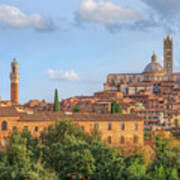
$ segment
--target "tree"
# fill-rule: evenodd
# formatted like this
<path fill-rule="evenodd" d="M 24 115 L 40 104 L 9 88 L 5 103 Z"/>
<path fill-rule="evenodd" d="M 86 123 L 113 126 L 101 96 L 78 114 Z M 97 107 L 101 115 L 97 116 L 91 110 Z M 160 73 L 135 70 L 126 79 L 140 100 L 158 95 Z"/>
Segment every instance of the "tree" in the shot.
<path fill-rule="evenodd" d="M 115 108 L 116 113 L 118 113 L 122 114 L 122 109 L 119 103 L 116 103 Z"/>
<path fill-rule="evenodd" d="M 71 136 L 66 136 L 64 140 L 64 144 L 61 144 L 61 142 L 56 143 L 51 146 L 52 147 L 48 149 L 48 157 L 47 155 L 45 156 L 47 165 L 50 167 L 48 168 L 53 168 L 57 173 L 59 177 L 59 179 L 65 179 L 63 180 L 70 179 L 87 179 L 94 174 L 95 168 L 94 161 L 95 161 L 93 156 L 90 150 L 89 144 L 83 140 L 81 140 L 75 137 Z"/>
<path fill-rule="evenodd" d="M 118 103 L 114 101 L 113 103 L 112 101 L 111 108 L 111 112 L 112 114 L 117 113 L 122 113 L 122 109 L 119 103 Z"/>
<path fill-rule="evenodd" d="M 116 113 L 116 107 L 115 109 L 116 105 L 116 102 L 112 102 L 111 107 L 111 111 L 112 115 L 114 113 Z"/>
<path fill-rule="evenodd" d="M 14 132 L 12 136 L 11 136 L 7 145 L 6 150 L 3 155 L 5 157 L 0 159 L 0 179 L 5 180 L 42 180 L 40 179 L 49 180 L 58 180 L 56 173 L 52 170 L 45 168 L 41 161 L 41 158 L 38 158 L 36 162 L 33 157 L 33 153 L 29 147 L 27 137 L 25 137 L 23 133 L 18 132 Z M 2 155 L 2 151 L 0 154 Z"/>
<path fill-rule="evenodd" d="M 79 112 L 80 110 L 79 105 L 78 107 L 77 103 L 73 109 L 73 112 Z"/>
<path fill-rule="evenodd" d="M 54 100 L 54 104 L 53 108 L 54 112 L 59 112 L 60 111 L 60 107 L 59 102 L 58 91 L 56 87 L 55 92 Z"/>
<path fill-rule="evenodd" d="M 114 179 L 122 179 L 122 173 L 124 169 L 123 157 L 114 149 L 106 146 L 102 143 L 98 137 L 99 136 L 97 131 L 91 133 L 93 134 L 86 134 L 83 130 L 72 123 L 71 121 L 66 120 L 64 121 L 59 121 L 54 125 L 50 127 L 44 132 L 41 135 L 42 143 L 44 146 L 42 149 L 42 157 L 43 161 L 49 169 L 54 169 L 59 176 L 60 179 L 72 179 L 72 177 L 75 179 L 93 179 L 91 180 L 100 179 L 105 179 L 109 180 Z"/>

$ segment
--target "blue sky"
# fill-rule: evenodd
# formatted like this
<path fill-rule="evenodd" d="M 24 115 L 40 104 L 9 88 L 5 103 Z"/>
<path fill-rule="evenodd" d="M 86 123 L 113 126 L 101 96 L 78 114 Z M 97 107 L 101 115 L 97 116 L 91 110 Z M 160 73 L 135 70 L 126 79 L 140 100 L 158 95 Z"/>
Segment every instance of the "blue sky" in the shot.
<path fill-rule="evenodd" d="M 60 99 L 78 95 L 91 95 L 96 91 L 102 90 L 108 73 L 137 72 L 142 72 L 146 64 L 148 63 L 153 52 L 155 50 L 161 64 L 162 63 L 163 49 L 163 38 L 169 33 L 174 37 L 174 47 L 175 70 L 180 72 L 180 53 L 179 49 L 180 45 L 180 11 L 179 13 L 180 4 L 179 0 L 112 0 L 51 0 L 53 1 L 45 0 L 0 0 L 0 32 L 1 36 L 0 51 L 0 96 L 4 99 L 9 99 L 10 93 L 10 84 L 9 77 L 11 61 L 15 56 L 19 63 L 20 81 L 20 90 L 19 94 L 21 103 L 27 102 L 31 99 L 45 99 L 50 102 L 53 102 L 54 89 L 58 87 Z"/>

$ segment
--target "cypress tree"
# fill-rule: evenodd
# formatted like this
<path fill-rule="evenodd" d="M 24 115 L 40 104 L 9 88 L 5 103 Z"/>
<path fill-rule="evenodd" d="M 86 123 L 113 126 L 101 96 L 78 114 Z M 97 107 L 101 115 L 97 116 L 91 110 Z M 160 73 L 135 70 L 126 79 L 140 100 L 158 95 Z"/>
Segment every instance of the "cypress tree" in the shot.
<path fill-rule="evenodd" d="M 55 112 L 59 112 L 60 110 L 59 100 L 58 95 L 58 91 L 56 87 L 55 91 L 54 102 L 53 111 Z"/>

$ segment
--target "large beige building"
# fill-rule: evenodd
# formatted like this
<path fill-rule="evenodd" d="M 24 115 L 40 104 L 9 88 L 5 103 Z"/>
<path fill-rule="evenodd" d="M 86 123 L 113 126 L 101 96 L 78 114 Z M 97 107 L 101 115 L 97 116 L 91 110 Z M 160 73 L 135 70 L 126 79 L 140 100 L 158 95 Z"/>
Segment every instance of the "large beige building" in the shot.
<path fill-rule="evenodd" d="M 174 73 L 173 70 L 173 40 L 168 34 L 168 36 L 164 41 L 164 67 L 161 66 L 157 61 L 157 57 L 154 52 L 153 56 L 152 54 L 151 62 L 145 67 L 143 72 L 141 73 L 128 73 L 112 74 L 108 74 L 106 83 L 104 85 L 104 90 L 114 90 L 119 91 L 125 94 L 126 95 L 131 95 L 135 94 L 141 90 L 147 90 L 153 93 L 153 92 L 158 90 L 158 83 L 166 81 L 171 82 L 169 81 L 176 82 L 176 87 L 180 87 L 180 73 Z"/>

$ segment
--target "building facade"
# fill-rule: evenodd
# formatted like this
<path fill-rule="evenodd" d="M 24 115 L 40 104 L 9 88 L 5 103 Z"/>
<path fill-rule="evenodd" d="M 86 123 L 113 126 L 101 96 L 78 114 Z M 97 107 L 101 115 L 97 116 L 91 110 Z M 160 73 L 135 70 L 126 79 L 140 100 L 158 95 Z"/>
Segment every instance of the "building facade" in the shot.
<path fill-rule="evenodd" d="M 55 124 L 56 120 L 60 121 L 66 119 L 71 121 L 79 127 L 84 129 L 85 132 L 89 133 L 96 127 L 102 136 L 102 140 L 106 142 L 109 145 L 114 147 L 129 146 L 143 146 L 144 142 L 144 123 L 142 119 L 135 115 L 125 114 L 117 115 L 103 114 L 81 113 L 71 114 L 48 112 L 41 112 L 25 111 L 17 107 L 13 106 L 11 107 L 0 107 L 0 145 L 4 147 L 8 140 L 9 136 L 11 136 L 14 129 L 21 131 L 25 129 L 30 131 L 34 137 L 38 137 L 42 131 L 50 125 Z"/>
<path fill-rule="evenodd" d="M 141 73 L 131 73 L 110 74 L 107 76 L 107 80 L 104 86 L 104 90 L 114 90 L 122 92 L 125 95 L 132 95 L 137 93 L 138 91 L 143 90 L 147 90 L 153 93 L 156 89 L 157 86 L 159 82 L 167 81 L 171 81 L 175 82 L 180 88 L 180 73 L 174 73 L 173 70 L 173 41 L 172 39 L 169 35 L 164 41 L 164 67 L 161 66 L 157 61 L 157 57 L 154 52 L 153 56 L 152 54 L 151 62 L 145 67 L 143 72 Z"/>

